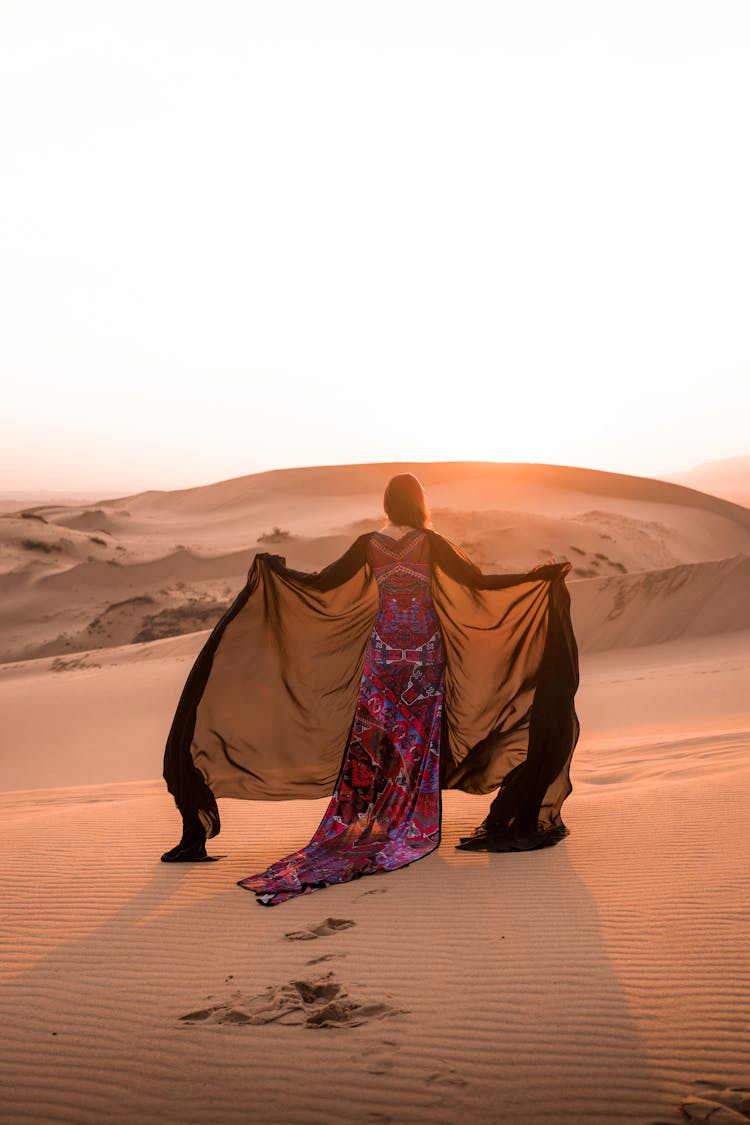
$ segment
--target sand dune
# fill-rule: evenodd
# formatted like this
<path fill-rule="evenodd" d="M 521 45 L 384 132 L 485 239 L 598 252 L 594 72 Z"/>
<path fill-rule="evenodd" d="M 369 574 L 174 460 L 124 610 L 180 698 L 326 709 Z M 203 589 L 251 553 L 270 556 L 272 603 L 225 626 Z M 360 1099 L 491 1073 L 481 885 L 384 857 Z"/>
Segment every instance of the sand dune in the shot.
<path fill-rule="evenodd" d="M 581 649 L 591 650 L 658 643 L 682 637 L 700 636 L 750 628 L 750 556 L 738 555 L 718 562 L 707 562 L 571 583 L 574 624 Z"/>
<path fill-rule="evenodd" d="M 159 775 L 166 734 L 187 673 L 213 622 L 239 589 L 256 550 L 281 552 L 296 567 L 313 571 L 340 554 L 356 534 L 379 525 L 382 487 L 396 465 L 280 471 L 197 488 L 72 504 L 54 503 L 0 516 L 0 715 L 0 814 L 7 829 L 1 858 L 5 927 L 0 989 L 0 1059 L 7 1075 L 0 1096 L 8 1122 L 140 1123 L 414 1125 L 652 1125 L 683 1120 L 750 1121 L 746 884 L 750 847 L 746 826 L 750 755 L 750 510 L 672 483 L 548 465 L 412 465 L 428 486 L 437 526 L 488 570 L 521 571 L 552 554 L 570 558 L 573 619 L 581 650 L 580 733 L 564 815 L 572 834 L 552 850 L 501 855 L 457 851 L 454 845 L 484 817 L 490 798 L 445 791 L 441 847 L 421 862 L 262 910 L 236 883 L 308 841 L 328 801 L 221 802 L 223 833 L 208 845 L 217 862 L 171 867 L 157 859 L 178 838 L 179 817 Z"/>
<path fill-rule="evenodd" d="M 383 486 L 392 473 L 406 467 L 417 471 L 428 487 L 436 528 L 454 540 L 487 571 L 522 571 L 553 554 L 573 562 L 572 577 L 596 579 L 733 557 L 750 551 L 750 511 L 677 484 L 553 465 L 442 464 L 341 466 L 277 471 L 174 492 L 150 492 L 100 501 L 90 507 L 40 506 L 0 517 L 0 589 L 6 595 L 0 607 L 0 660 L 10 660 L 83 651 L 212 626 L 242 585 L 256 550 L 272 550 L 285 556 L 290 566 L 315 571 L 342 553 L 356 534 L 379 526 Z"/>
<path fill-rule="evenodd" d="M 690 488 L 651 478 L 574 467 L 531 463 L 470 462 L 385 462 L 381 463 L 277 470 L 181 490 L 144 492 L 103 502 L 120 505 L 133 512 L 170 509 L 174 512 L 219 513 L 227 508 L 253 507 L 270 496 L 287 498 L 291 496 L 306 497 L 309 504 L 330 507 L 330 498 L 373 495 L 379 498 L 389 476 L 401 472 L 416 472 L 431 495 L 441 495 L 444 489 L 469 488 L 481 496 L 504 496 L 504 503 L 515 497 L 522 503 L 523 493 L 532 490 L 551 490 L 558 494 L 603 496 L 623 502 L 680 504 L 730 513 L 734 505 Z"/>
<path fill-rule="evenodd" d="M 95 503 L 102 494 L 101 490 L 90 489 L 83 491 L 59 490 L 47 490 L 5 489 L 0 491 L 0 513 L 6 512 L 11 513 L 26 508 L 31 508 L 36 505 L 83 505 Z"/>

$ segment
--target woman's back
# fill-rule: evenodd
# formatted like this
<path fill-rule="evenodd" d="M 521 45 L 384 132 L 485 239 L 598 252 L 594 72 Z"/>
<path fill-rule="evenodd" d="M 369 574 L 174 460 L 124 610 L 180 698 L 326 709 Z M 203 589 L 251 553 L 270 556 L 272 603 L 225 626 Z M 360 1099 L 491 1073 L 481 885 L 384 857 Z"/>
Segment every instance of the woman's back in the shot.
<path fill-rule="evenodd" d="M 238 884 L 255 892 L 261 905 L 272 905 L 328 884 L 405 866 L 435 850 L 440 840 L 440 788 L 439 775 L 444 656 L 440 625 L 432 603 L 430 546 L 426 533 L 416 528 L 397 540 L 379 532 L 371 534 L 366 553 L 379 587 L 379 606 L 366 652 L 355 715 L 332 798 L 320 824 L 308 845 Z"/>
<path fill-rule="evenodd" d="M 368 549 L 368 558 L 378 583 L 379 595 L 379 610 L 375 629 L 394 646 L 404 649 L 414 649 L 428 641 L 440 629 L 432 602 L 430 549 L 428 539 L 423 530 L 415 529 L 397 540 L 382 532 L 372 533 Z"/>

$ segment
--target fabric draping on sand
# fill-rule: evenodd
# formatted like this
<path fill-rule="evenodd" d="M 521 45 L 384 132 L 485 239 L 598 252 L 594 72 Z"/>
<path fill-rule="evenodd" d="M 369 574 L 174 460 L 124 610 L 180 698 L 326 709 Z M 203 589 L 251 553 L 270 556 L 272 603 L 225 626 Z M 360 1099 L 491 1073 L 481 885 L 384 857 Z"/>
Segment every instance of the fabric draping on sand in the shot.
<path fill-rule="evenodd" d="M 163 773 L 187 830 L 199 820 L 209 839 L 221 831 L 216 797 L 262 800 L 315 799 L 332 795 L 353 720 L 366 649 L 378 607 L 377 581 L 367 559 L 368 533 L 357 538 L 341 558 L 315 575 L 290 570 L 279 556 L 256 554 L 245 586 L 210 635 L 187 678 L 167 740 Z M 485 575 L 448 539 L 428 529 L 432 572 L 432 597 L 444 641 L 446 666 L 439 785 L 477 794 L 498 791 L 484 820 L 464 842 L 491 850 L 512 850 L 549 845 L 567 833 L 560 810 L 572 788 L 568 772 L 580 729 L 573 702 L 578 685 L 578 654 L 570 617 L 570 597 L 564 580 L 571 563 L 551 564 L 528 573 Z"/>

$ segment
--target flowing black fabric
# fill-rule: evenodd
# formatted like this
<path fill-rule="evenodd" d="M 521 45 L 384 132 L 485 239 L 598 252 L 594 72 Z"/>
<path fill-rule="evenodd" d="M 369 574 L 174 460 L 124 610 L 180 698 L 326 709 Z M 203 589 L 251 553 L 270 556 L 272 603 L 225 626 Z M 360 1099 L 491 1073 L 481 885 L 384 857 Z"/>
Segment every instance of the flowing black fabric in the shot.
<path fill-rule="evenodd" d="M 164 778 L 183 818 L 184 840 L 202 830 L 209 839 L 221 831 L 217 797 L 275 800 L 331 796 L 350 732 L 367 645 L 378 608 L 377 583 L 366 556 L 370 533 L 358 537 L 342 557 L 315 575 L 290 570 L 278 555 L 256 554 L 244 588 L 215 627 L 193 665 L 179 701 L 164 752 Z M 570 598 L 565 582 L 569 561 L 518 574 L 485 574 L 446 538 L 429 529 L 433 602 L 443 636 L 446 663 L 439 785 L 477 794 L 497 792 L 483 821 L 458 847 L 498 851 L 531 849 L 553 844 L 569 832 L 561 817 L 562 804 L 572 789 L 568 772 L 580 729 L 573 702 L 579 681 L 577 648 L 570 617 Z"/>

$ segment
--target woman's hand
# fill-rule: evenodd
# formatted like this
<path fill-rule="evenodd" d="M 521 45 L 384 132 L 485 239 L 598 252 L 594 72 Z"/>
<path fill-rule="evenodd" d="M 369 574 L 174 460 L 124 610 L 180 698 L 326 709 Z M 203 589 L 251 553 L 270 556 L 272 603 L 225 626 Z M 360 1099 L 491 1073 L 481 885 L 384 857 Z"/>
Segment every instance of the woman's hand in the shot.
<path fill-rule="evenodd" d="M 282 566 L 286 567 L 286 558 L 280 555 L 267 552 L 256 553 L 256 558 L 274 559 L 279 560 Z"/>
<path fill-rule="evenodd" d="M 559 564 L 565 561 L 560 559 L 556 556 L 551 556 L 549 559 L 542 563 L 540 563 L 533 567 L 528 573 L 532 573 L 547 566 Z"/>

